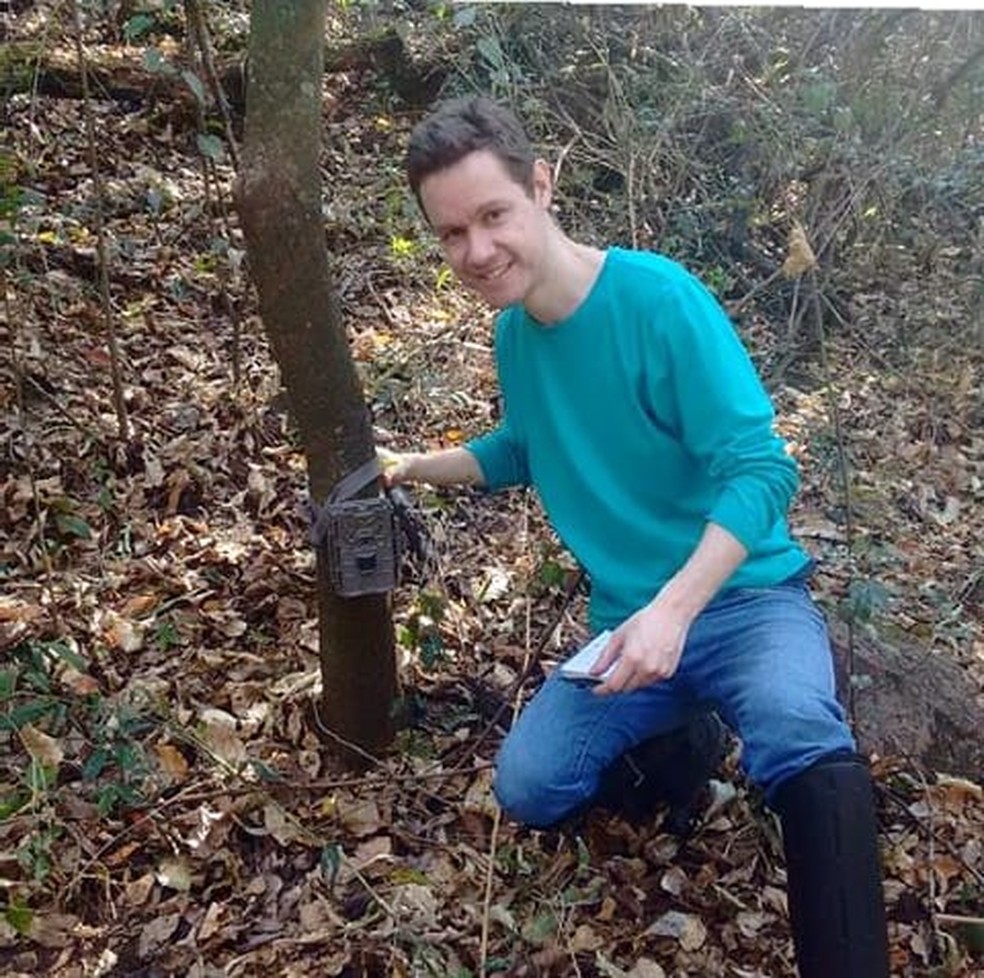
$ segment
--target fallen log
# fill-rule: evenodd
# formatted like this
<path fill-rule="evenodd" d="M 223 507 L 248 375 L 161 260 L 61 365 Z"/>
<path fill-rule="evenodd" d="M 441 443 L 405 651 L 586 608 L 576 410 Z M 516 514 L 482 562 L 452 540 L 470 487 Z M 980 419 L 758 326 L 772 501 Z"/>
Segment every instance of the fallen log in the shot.
<path fill-rule="evenodd" d="M 931 771 L 956 775 L 984 784 L 984 709 L 982 693 L 961 668 L 945 655 L 912 645 L 883 642 L 856 628 L 853 637 L 853 694 L 856 732 L 862 751 L 887 758 L 899 757 L 908 759 Z M 842 702 L 849 702 L 848 657 L 849 634 L 846 624 L 832 620 L 830 624 L 837 668 L 838 692 Z"/>
<path fill-rule="evenodd" d="M 194 94 L 182 77 L 178 69 L 153 71 L 147 67 L 142 50 L 123 46 L 87 45 L 85 51 L 90 90 L 95 98 L 138 104 L 163 98 L 185 102 L 194 109 Z M 82 82 L 76 52 L 66 45 L 42 45 L 34 41 L 7 43 L 0 54 L 0 86 L 6 93 L 33 92 L 50 97 L 76 99 L 82 98 Z M 228 59 L 218 69 L 229 98 L 240 112 L 244 109 L 243 58 Z"/>
<path fill-rule="evenodd" d="M 186 103 L 193 119 L 194 94 L 180 75 L 183 59 L 180 52 L 161 60 L 162 68 L 154 71 L 148 67 L 144 48 L 120 45 L 87 45 L 85 51 L 90 87 L 94 97 L 136 103 L 165 99 Z M 409 105 L 426 105 L 435 97 L 449 69 L 445 66 L 420 63 L 410 54 L 397 30 L 388 28 L 336 45 L 327 46 L 325 53 L 325 70 L 328 75 L 341 72 L 373 70 Z M 7 93 L 30 92 L 61 98 L 82 98 L 82 84 L 75 50 L 69 45 L 43 45 L 36 41 L 12 41 L 0 48 L 0 89 Z M 245 110 L 245 53 L 217 58 L 216 70 L 234 115 L 241 117 Z"/>

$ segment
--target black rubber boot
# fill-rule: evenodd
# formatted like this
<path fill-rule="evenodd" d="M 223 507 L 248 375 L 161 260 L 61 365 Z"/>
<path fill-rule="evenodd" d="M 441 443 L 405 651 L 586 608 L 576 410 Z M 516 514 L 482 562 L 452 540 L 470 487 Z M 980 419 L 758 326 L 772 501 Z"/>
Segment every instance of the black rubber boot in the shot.
<path fill-rule="evenodd" d="M 886 922 L 872 782 L 867 762 L 847 753 L 823 759 L 778 787 L 773 806 L 781 816 L 787 868 L 789 912 L 800 978 L 887 978 L 889 972 Z"/>
<path fill-rule="evenodd" d="M 683 837 L 693 832 L 701 790 L 718 768 L 727 751 L 727 731 L 715 713 L 706 713 L 699 716 L 682 728 L 648 739 L 625 753 L 604 772 L 596 803 L 621 815 L 631 822 L 640 823 L 651 818 L 659 805 L 666 804 L 670 808 L 664 826 L 671 833 Z"/>

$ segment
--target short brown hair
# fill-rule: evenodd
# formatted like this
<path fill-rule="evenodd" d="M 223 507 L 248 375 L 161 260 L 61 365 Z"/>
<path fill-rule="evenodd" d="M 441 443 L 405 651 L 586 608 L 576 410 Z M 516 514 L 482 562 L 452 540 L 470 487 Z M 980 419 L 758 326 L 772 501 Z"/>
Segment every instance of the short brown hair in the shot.
<path fill-rule="evenodd" d="M 410 137 L 406 159 L 407 174 L 412 191 L 420 204 L 420 185 L 426 177 L 455 164 L 472 152 L 487 150 L 492 152 L 504 165 L 512 178 L 528 192 L 532 192 L 535 155 L 533 147 L 518 119 L 510 110 L 489 98 L 472 96 L 450 100 L 441 104 L 415 127 Z"/>

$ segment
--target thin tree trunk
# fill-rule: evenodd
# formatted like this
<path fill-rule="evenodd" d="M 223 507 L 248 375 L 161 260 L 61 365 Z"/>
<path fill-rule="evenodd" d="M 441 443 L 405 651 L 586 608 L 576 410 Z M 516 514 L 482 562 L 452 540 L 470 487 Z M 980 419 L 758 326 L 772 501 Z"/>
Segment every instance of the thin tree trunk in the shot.
<path fill-rule="evenodd" d="M 306 453 L 311 496 L 320 504 L 342 476 L 370 458 L 374 450 L 370 421 L 342 325 L 330 275 L 322 219 L 319 159 L 325 10 L 324 0 L 257 0 L 252 4 L 246 122 L 241 174 L 235 195 L 246 238 L 250 269 L 259 292 L 261 315 L 280 370 Z M 329 589 L 324 552 L 319 552 L 317 561 L 322 671 L 324 686 L 322 725 L 359 749 L 375 752 L 388 744 L 392 737 L 391 709 L 395 693 L 394 638 L 387 595 L 340 599 Z M 357 754 L 344 751 L 351 761 Z"/>

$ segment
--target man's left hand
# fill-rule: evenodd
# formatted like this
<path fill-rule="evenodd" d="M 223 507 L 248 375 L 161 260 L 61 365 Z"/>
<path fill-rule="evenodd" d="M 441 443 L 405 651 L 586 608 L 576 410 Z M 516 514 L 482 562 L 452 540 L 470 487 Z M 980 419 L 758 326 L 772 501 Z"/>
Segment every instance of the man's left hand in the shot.
<path fill-rule="evenodd" d="M 592 670 L 594 675 L 602 675 L 613 663 L 617 663 L 611 675 L 596 687 L 595 692 L 600 695 L 632 691 L 654 683 L 667 680 L 676 672 L 683 651 L 691 621 L 691 617 L 672 607 L 658 595 L 653 601 L 629 618 L 615 631 Z"/>

